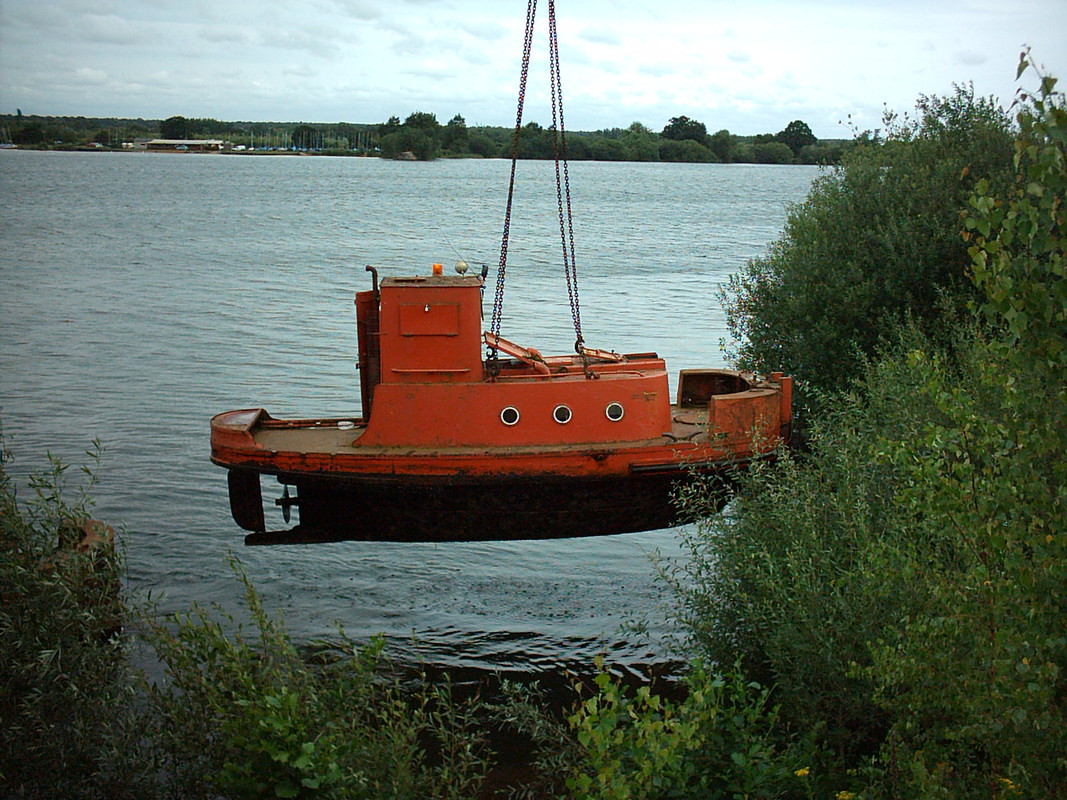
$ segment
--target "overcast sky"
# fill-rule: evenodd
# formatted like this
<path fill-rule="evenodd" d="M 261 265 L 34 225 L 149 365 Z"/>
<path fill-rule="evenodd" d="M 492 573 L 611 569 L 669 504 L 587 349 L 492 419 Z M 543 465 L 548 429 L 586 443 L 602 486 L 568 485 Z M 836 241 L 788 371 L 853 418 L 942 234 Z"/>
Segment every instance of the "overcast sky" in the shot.
<path fill-rule="evenodd" d="M 434 113 L 443 124 L 458 113 L 471 125 L 513 125 L 526 3 L 522 0 L 71 0 L 0 0 L 0 112 L 9 113 L 163 119 L 175 115 L 251 121 L 376 122 L 417 111 Z M 559 0 L 557 6 L 566 124 L 572 131 L 624 127 L 637 120 L 658 131 L 674 116 L 685 115 L 705 123 L 710 133 L 723 128 L 740 135 L 779 131 L 795 118 L 806 121 L 819 138 L 848 138 L 848 115 L 859 130 L 879 128 L 883 106 L 907 112 L 920 94 L 949 94 L 953 84 L 972 82 L 978 95 L 995 95 L 1007 106 L 1016 91 L 1015 69 L 1022 44 L 1031 44 L 1035 59 L 1067 83 L 1067 0 Z M 547 0 L 540 1 L 525 120 L 548 124 Z"/>

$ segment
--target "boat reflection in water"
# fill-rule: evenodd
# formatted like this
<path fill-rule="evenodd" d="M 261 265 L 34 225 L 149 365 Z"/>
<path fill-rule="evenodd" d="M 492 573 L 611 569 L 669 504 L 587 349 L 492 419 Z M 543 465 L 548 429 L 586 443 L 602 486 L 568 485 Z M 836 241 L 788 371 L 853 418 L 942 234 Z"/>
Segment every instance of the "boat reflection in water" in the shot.
<path fill-rule="evenodd" d="M 392 541 L 462 541 L 576 537 L 660 529 L 678 522 L 672 495 L 677 481 L 708 474 L 721 484 L 724 503 L 734 469 L 772 451 L 790 436 L 791 378 L 775 372 L 766 380 L 729 370 L 682 370 L 675 404 L 670 401 L 666 363 L 654 353 L 618 354 L 577 345 L 575 355 L 548 356 L 482 331 L 482 276 L 443 276 L 436 264 L 431 276 L 378 278 L 374 271 L 373 289 L 356 293 L 363 417 L 347 419 L 278 420 L 262 409 L 230 410 L 211 422 L 212 461 L 229 470 L 230 506 L 236 523 L 250 532 L 246 544 L 371 540 Z M 288 523 L 292 507 L 298 508 L 298 524 L 288 530 L 268 532 L 261 490 L 261 475 L 276 476 L 285 492 L 276 502 Z"/>

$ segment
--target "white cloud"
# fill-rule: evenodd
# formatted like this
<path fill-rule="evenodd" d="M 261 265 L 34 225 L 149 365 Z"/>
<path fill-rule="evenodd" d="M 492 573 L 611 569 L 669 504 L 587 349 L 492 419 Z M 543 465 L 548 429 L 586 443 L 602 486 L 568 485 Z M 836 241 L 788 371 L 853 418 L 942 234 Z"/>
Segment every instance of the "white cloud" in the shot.
<path fill-rule="evenodd" d="M 92 42 L 117 45 L 129 45 L 138 43 L 139 36 L 132 24 L 127 20 L 115 15 L 86 14 L 78 23 L 78 27 L 85 39 Z"/>
<path fill-rule="evenodd" d="M 74 83 L 84 86 L 100 86 L 106 84 L 108 80 L 108 74 L 102 70 L 86 67 L 82 67 L 74 71 L 73 75 Z"/>
<path fill-rule="evenodd" d="M 279 26 L 260 30 L 260 43 L 265 47 L 273 49 L 299 51 L 317 57 L 325 57 L 335 55 L 340 52 L 340 46 L 338 42 L 333 40 L 334 32 L 321 27 L 310 28 L 290 27 L 284 27 Z"/>
<path fill-rule="evenodd" d="M 587 27 L 580 32 L 579 38 L 587 42 L 615 46 L 622 45 L 623 41 L 619 34 L 612 29 L 600 26 L 594 27 Z"/>
<path fill-rule="evenodd" d="M 986 54 L 974 51 L 964 51 L 956 53 L 954 59 L 957 64 L 968 66 L 984 65 L 989 60 Z"/>
<path fill-rule="evenodd" d="M 486 43 L 500 41 L 506 37 L 508 30 L 504 25 L 492 20 L 488 20 L 480 21 L 476 20 L 474 21 L 462 21 L 458 23 L 458 29 L 476 40 Z"/>
<path fill-rule="evenodd" d="M 211 25 L 204 25 L 199 28 L 199 34 L 202 39 L 209 42 L 219 44 L 248 44 L 249 38 L 245 29 L 231 25 L 223 25 L 219 26 Z"/>
<path fill-rule="evenodd" d="M 343 14 L 358 20 L 367 21 L 383 18 L 383 11 L 379 4 L 370 0 L 336 0 L 334 4 Z"/>

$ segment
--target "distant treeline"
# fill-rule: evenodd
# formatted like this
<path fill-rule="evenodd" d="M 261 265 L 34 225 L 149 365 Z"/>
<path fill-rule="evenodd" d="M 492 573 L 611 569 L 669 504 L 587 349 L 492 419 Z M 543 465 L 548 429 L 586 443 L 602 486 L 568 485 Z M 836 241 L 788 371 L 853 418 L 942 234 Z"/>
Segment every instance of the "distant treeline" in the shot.
<path fill-rule="evenodd" d="M 442 125 L 432 113 L 415 111 L 401 121 L 397 115 L 380 124 L 334 123 L 225 122 L 213 119 L 176 116 L 161 120 L 38 116 L 19 113 L 0 116 L 0 134 L 7 143 L 39 149 L 106 148 L 118 149 L 144 139 L 224 139 L 238 149 L 260 151 L 298 151 L 334 155 L 364 155 L 425 160 L 443 157 L 511 157 L 515 129 L 496 126 L 468 126 L 459 113 Z M 705 123 L 678 115 L 658 133 L 637 121 L 626 128 L 568 132 L 566 136 L 567 157 L 572 160 L 689 162 L 696 163 L 837 164 L 850 140 L 818 140 L 804 121 L 794 120 L 779 132 L 747 136 L 735 135 L 724 129 L 709 135 Z M 520 159 L 553 159 L 556 153 L 554 131 L 531 121 L 523 127 L 519 140 Z"/>

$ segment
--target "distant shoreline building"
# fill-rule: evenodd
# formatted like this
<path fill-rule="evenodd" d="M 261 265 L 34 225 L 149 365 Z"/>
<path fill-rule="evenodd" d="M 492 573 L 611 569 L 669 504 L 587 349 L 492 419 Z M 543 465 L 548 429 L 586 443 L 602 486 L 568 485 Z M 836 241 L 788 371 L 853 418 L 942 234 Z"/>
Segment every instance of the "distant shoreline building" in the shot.
<path fill-rule="evenodd" d="M 151 139 L 145 143 L 145 148 L 150 151 L 175 152 L 220 152 L 232 149 L 232 142 L 211 139 L 201 140 L 167 139 Z"/>

